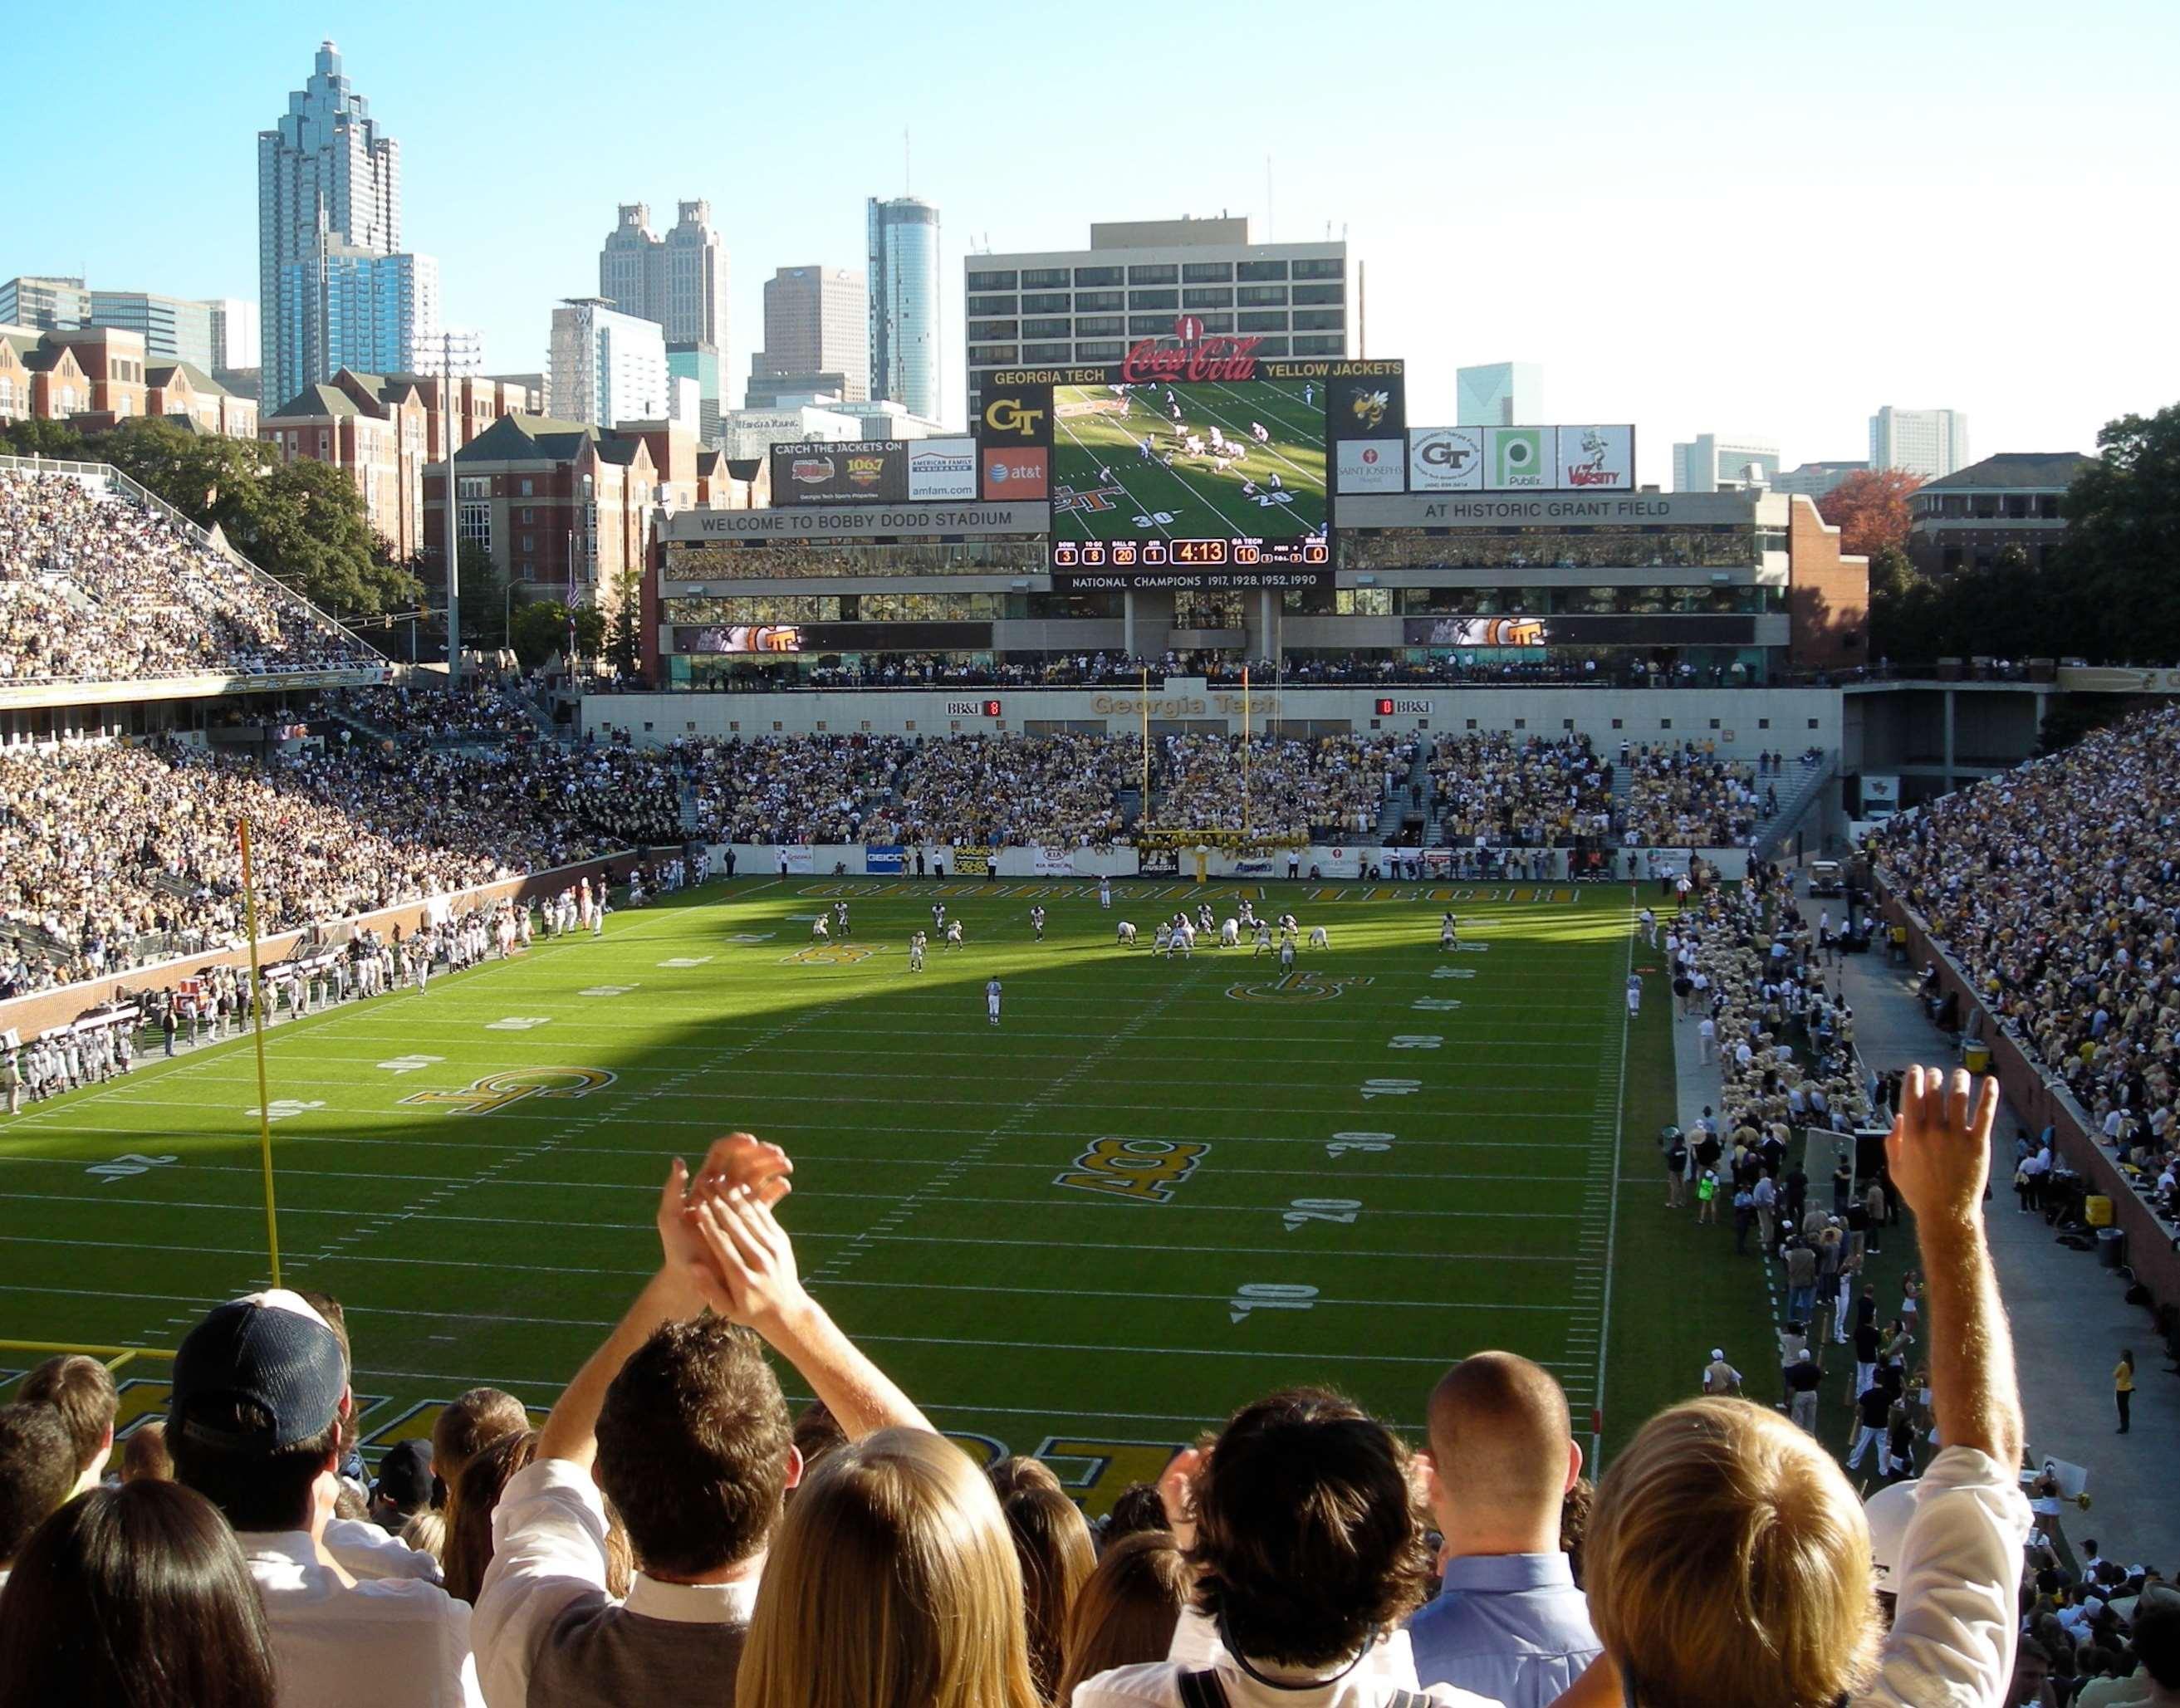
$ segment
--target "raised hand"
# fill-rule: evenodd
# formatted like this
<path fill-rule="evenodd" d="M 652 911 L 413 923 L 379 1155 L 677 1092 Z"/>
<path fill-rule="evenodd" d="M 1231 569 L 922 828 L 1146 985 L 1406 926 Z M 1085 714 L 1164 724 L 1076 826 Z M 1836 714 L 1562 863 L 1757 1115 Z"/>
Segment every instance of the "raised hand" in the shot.
<path fill-rule="evenodd" d="M 1985 1076 L 1979 1090 L 1966 1070 L 1955 1070 L 1949 1088 L 1943 1070 L 1917 1066 L 1908 1070 L 1898 1112 L 1886 1141 L 1889 1171 L 1895 1187 L 1919 1222 L 1968 1223 L 1979 1220 L 1989 1169 L 1990 1143 L 2001 1094 L 1996 1076 Z"/>
<path fill-rule="evenodd" d="M 742 1184 L 721 1194 L 699 1198 L 691 1206 L 690 1220 L 702 1244 L 709 1283 L 705 1288 L 707 1303 L 731 1321 L 765 1332 L 780 1324 L 808 1300 L 798 1276 L 791 1243 L 760 1195 L 762 1187 Z"/>
<path fill-rule="evenodd" d="M 691 1198 L 718 1197 L 738 1187 L 753 1187 L 760 1201 L 767 1205 L 775 1204 L 790 1191 L 793 1164 L 781 1147 L 738 1130 L 713 1142 L 696 1177 Z"/>

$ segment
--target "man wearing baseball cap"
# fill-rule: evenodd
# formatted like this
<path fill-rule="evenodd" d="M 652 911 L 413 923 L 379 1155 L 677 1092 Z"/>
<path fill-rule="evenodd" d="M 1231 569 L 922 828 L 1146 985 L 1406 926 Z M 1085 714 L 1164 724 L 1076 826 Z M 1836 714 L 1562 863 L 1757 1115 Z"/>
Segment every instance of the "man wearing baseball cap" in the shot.
<path fill-rule="evenodd" d="M 322 1540 L 335 1501 L 344 1417 L 351 1405 L 341 1343 L 324 1319 L 296 1293 L 274 1289 L 216 1307 L 185 1337 L 175 1358 L 167 1437 L 178 1480 L 214 1502 L 234 1529 L 265 1604 L 282 1703 L 319 1708 L 384 1708 L 395 1680 L 399 1700 L 424 1708 L 482 1708 L 469 1645 L 469 1609 L 434 1584 L 405 1578 L 358 1582 L 333 1561 Z"/>

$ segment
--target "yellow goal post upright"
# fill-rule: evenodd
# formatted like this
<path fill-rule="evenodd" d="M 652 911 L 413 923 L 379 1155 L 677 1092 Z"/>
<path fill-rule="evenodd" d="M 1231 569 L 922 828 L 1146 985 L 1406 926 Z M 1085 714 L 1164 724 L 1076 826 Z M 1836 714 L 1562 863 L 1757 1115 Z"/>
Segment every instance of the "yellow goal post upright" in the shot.
<path fill-rule="evenodd" d="M 261 1096 L 257 1108 L 270 1279 L 274 1288 L 282 1285 L 273 1174 L 269 1096 L 264 1038 L 266 1000 L 259 955 L 259 936 L 255 903 L 251 834 L 248 818 L 237 821 L 251 986 L 251 1006 L 256 1076 Z"/>

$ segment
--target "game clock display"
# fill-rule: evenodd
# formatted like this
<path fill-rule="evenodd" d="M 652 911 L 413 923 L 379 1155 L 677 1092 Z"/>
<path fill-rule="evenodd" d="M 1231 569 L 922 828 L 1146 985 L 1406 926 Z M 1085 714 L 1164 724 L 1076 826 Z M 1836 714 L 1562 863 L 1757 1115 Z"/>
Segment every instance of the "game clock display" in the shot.
<path fill-rule="evenodd" d="M 1098 541 L 1055 541 L 1052 546 L 1051 567 L 1057 570 L 1180 567 L 1327 566 L 1330 561 L 1327 540 L 1321 535 L 1284 540 L 1214 538 Z"/>

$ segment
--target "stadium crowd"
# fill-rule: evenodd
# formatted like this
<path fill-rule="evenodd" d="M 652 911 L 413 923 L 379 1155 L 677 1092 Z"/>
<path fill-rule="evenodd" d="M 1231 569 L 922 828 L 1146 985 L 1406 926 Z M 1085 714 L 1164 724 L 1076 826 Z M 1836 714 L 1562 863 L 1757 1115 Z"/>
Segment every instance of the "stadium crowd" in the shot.
<path fill-rule="evenodd" d="M 207 673 L 261 674 L 375 661 L 365 648 L 336 633 L 270 579 L 214 550 L 193 530 L 68 476 L 0 470 L 0 681 L 119 680 Z"/>
<path fill-rule="evenodd" d="M 1043 1464 L 1004 1458 L 980 1470 L 840 1328 L 802 1284 L 783 1212 L 791 1161 L 746 1134 L 722 1139 L 692 1173 L 675 1161 L 657 1203 L 658 1266 L 537 1429 L 514 1395 L 471 1388 L 362 1480 L 350 1331 L 337 1299 L 278 1289 L 212 1307 L 182 1338 L 166 1414 L 118 1440 L 115 1386 L 96 1359 L 62 1354 L 30 1372 L 0 1412 L 0 1700 L 237 1708 L 632 1703 L 701 1688 L 745 1708 L 1417 1708 L 1421 1705 L 1779 1708 L 2056 1701 L 2094 1672 L 2127 1681 L 2135 1703 L 2180 1691 L 2180 1597 L 2150 1573 L 2059 1571 L 2036 1546 L 2016 1470 L 2024 1446 L 2012 1349 L 1982 1223 L 1995 1095 L 1915 1069 L 1902 1089 L 1892 1177 L 1930 1261 L 1930 1404 L 1940 1446 L 1919 1479 L 1861 1502 L 1833 1458 L 1779 1413 L 1735 1397 L 1697 1398 L 1649 1419 L 1591 1486 L 1561 1389 L 1545 1369 L 1503 1352 L 1461 1357 L 1428 1392 L 1423 1452 L 1331 1391 L 1288 1387 L 1251 1402 L 1091 1526 Z M 818 1398 L 792 1414 L 768 1353 Z"/>
<path fill-rule="evenodd" d="M 636 843 L 674 842 L 680 837 L 679 782 L 656 758 L 610 748 L 529 749 L 482 755 L 305 753 L 262 761 L 179 744 L 100 745 L 0 752 L 0 995 L 18 995 L 129 966 L 154 955 L 194 953 L 239 942 L 244 925 L 237 821 L 252 822 L 260 929 L 270 934 L 593 857 Z"/>
<path fill-rule="evenodd" d="M 2100 1141 L 2169 1216 L 2180 1210 L 2174 1179 L 2180 1156 L 2180 906 L 2172 898 L 2180 871 L 2180 711 L 2144 712 L 2091 735 L 2075 747 L 1950 794 L 1885 826 L 1879 854 L 1889 880 L 1966 969 L 1992 1020 L 2075 1095 Z"/>
<path fill-rule="evenodd" d="M 315 715 L 334 715 L 386 736 L 478 744 L 537 738 L 540 729 L 532 706 L 517 689 L 483 677 L 465 678 L 460 689 L 450 693 L 443 684 L 377 686 L 333 690 L 318 697 L 311 709 Z"/>

